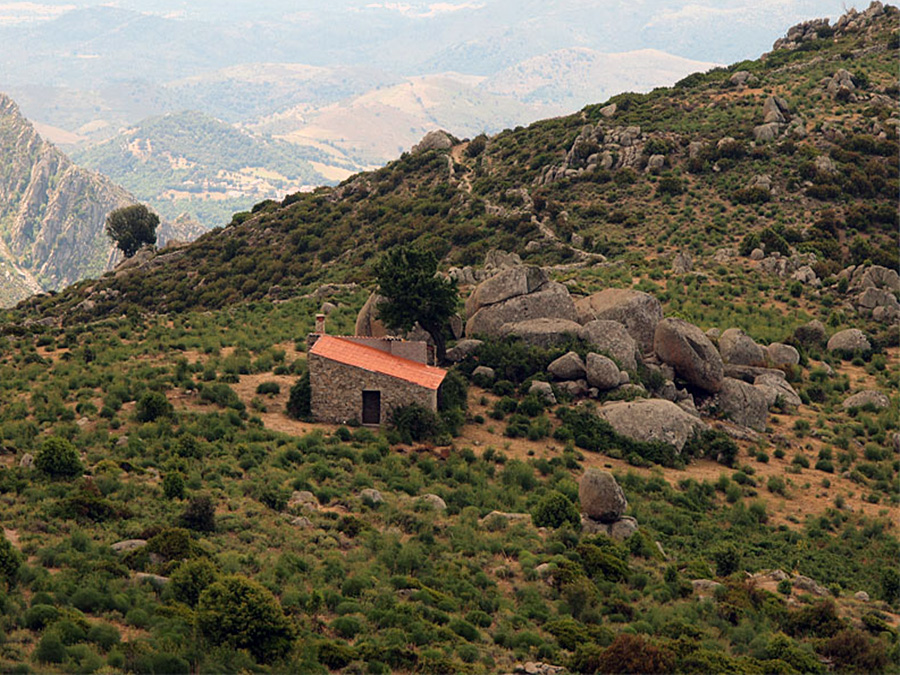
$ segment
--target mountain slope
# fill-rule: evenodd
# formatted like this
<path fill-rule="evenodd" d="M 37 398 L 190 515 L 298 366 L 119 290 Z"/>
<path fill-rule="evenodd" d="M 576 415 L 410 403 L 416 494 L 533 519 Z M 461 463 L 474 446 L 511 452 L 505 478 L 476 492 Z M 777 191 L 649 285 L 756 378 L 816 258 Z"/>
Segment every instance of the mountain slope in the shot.
<path fill-rule="evenodd" d="M 265 198 L 277 198 L 306 186 L 322 184 L 327 180 L 312 168 L 309 159 L 323 159 L 325 155 L 314 150 L 302 150 L 285 142 L 257 136 L 198 112 L 184 112 L 149 119 L 123 132 L 107 142 L 73 154 L 73 158 L 81 165 L 97 170 L 128 189 L 140 199 L 149 202 L 163 217 L 172 218 L 186 211 L 209 228 L 227 221 L 231 214 Z"/>
<path fill-rule="evenodd" d="M 0 155 L 3 159 L 0 175 L 0 232 L 6 264 L 20 270 L 22 283 L 15 281 L 15 275 L 0 283 L 0 300 L 7 305 L 41 288 L 54 290 L 62 288 L 87 275 L 98 275 L 110 266 L 114 257 L 103 229 L 106 214 L 113 209 L 133 202 L 129 195 L 106 178 L 77 167 L 51 145 L 42 140 L 21 114 L 12 100 L 0 94 Z"/>
<path fill-rule="evenodd" d="M 491 246 L 513 251 L 537 264 L 574 263 L 601 254 L 615 258 L 627 250 L 654 260 L 684 248 L 710 263 L 719 248 L 738 250 L 750 232 L 787 251 L 789 246 L 816 254 L 815 272 L 824 280 L 847 264 L 867 261 L 896 265 L 897 119 L 894 9 L 883 14 L 840 25 L 819 37 L 816 25 L 798 29 L 812 37 L 777 50 L 760 60 L 690 76 L 673 88 L 616 96 L 606 105 L 587 106 L 580 114 L 548 120 L 442 151 L 410 153 L 380 170 L 357 175 L 336 188 L 289 196 L 283 203 L 260 203 L 249 218 L 240 217 L 224 232 L 202 238 L 168 266 L 164 257 L 146 274 L 112 282 L 123 294 L 98 305 L 98 311 L 133 302 L 161 311 L 194 306 L 214 307 L 240 299 L 299 293 L 322 281 L 364 281 L 371 278 L 370 263 L 379 252 L 398 243 L 415 241 L 438 252 L 448 266 L 478 263 Z M 833 84 L 847 80 L 853 90 Z M 200 283 L 184 283 L 188 274 Z"/>
<path fill-rule="evenodd" d="M 41 290 L 58 290 L 88 276 L 97 276 L 113 266 L 121 257 L 104 232 L 106 215 L 112 210 L 135 202 L 134 197 L 104 176 L 77 166 L 52 145 L 41 138 L 10 98 L 0 94 L 0 198 L 0 306 L 9 306 Z M 200 231 L 195 223 L 182 219 L 175 223 L 163 223 L 158 230 L 158 240 L 163 243 L 170 239 L 186 240 L 195 237 Z"/>

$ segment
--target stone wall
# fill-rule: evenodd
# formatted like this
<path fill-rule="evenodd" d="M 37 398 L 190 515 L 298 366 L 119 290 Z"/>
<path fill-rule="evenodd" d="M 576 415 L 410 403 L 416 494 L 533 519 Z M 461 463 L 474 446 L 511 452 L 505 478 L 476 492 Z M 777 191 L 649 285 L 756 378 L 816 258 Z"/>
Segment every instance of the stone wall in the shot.
<path fill-rule="evenodd" d="M 415 403 L 431 410 L 437 410 L 437 391 L 382 374 L 343 364 L 311 353 L 308 358 L 311 390 L 311 413 L 318 422 L 345 423 L 351 420 L 362 421 L 362 391 L 381 391 L 381 422 L 385 422 L 394 408 Z"/>

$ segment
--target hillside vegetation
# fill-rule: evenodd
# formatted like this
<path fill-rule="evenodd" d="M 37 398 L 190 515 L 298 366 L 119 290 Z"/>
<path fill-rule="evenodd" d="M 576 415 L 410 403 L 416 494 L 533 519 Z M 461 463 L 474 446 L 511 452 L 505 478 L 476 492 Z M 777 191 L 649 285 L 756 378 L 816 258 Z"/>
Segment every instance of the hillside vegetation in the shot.
<path fill-rule="evenodd" d="M 0 500 L 5 508 L 0 551 L 1 659 L 3 671 L 163 673 L 275 672 L 412 673 L 896 673 L 900 667 L 900 489 L 900 348 L 893 309 L 899 291 L 879 288 L 880 314 L 859 305 L 859 277 L 896 271 L 898 156 L 897 8 L 874 5 L 864 13 L 798 27 L 766 58 L 688 77 L 673 88 L 617 97 L 569 116 L 466 141 L 435 133 L 389 166 L 313 192 L 262 202 L 191 244 L 157 252 L 146 249 L 108 275 L 25 301 L 0 316 Z M 658 299 L 666 316 L 689 320 L 713 339 L 726 328 L 742 328 L 759 348 L 788 342 L 797 358 L 776 371 L 795 403 L 778 394 L 755 432 L 695 390 L 705 429 L 676 444 L 621 435 L 596 414 L 599 405 L 692 386 L 649 357 L 627 369 L 628 384 L 589 395 L 549 374 L 560 356 L 591 360 L 583 336 L 539 346 L 514 337 L 489 338 L 450 368 L 451 392 L 436 417 L 405 409 L 382 429 L 318 424 L 301 415 L 308 388 L 305 339 L 319 311 L 326 312 L 329 333 L 350 335 L 374 285 L 376 261 L 404 243 L 434 251 L 465 297 L 495 262 L 519 256 L 576 298 L 613 287 L 644 291 Z M 581 517 L 580 480 L 594 469 L 613 473 L 627 500 L 627 537 Z M 826 346 L 823 337 L 852 326 L 870 337 L 866 347 L 847 352 Z M 867 402 L 848 405 L 849 396 L 868 391 Z"/>
<path fill-rule="evenodd" d="M 173 219 L 186 212 L 209 228 L 230 218 L 231 214 L 264 199 L 295 192 L 304 186 L 319 185 L 326 180 L 309 165 L 309 159 L 324 159 L 323 155 L 314 151 L 302 152 L 287 142 L 257 137 L 201 113 L 185 112 L 150 119 L 97 146 L 73 154 L 74 160 L 83 166 L 96 170 L 123 186 L 167 218 Z"/>

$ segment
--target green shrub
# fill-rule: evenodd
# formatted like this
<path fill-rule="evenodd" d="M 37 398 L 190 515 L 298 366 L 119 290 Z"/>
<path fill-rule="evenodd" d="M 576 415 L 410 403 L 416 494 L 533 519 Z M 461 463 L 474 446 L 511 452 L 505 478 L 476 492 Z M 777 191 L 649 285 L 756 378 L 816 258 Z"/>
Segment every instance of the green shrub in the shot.
<path fill-rule="evenodd" d="M 340 636 L 346 639 L 352 639 L 363 632 L 363 624 L 357 617 L 350 615 L 338 616 L 330 625 L 331 629 Z"/>
<path fill-rule="evenodd" d="M 289 398 L 286 408 L 288 415 L 295 419 L 306 419 L 310 417 L 311 413 L 311 388 L 308 370 L 304 371 L 302 375 L 290 389 Z"/>
<path fill-rule="evenodd" d="M 183 498 L 185 494 L 185 484 L 183 476 L 178 472 L 168 472 L 163 478 L 162 486 L 165 497 L 170 500 Z"/>
<path fill-rule="evenodd" d="M 179 520 L 183 527 L 200 532 L 211 532 L 215 530 L 215 510 L 211 498 L 207 496 L 199 496 L 191 499 L 181 516 Z"/>
<path fill-rule="evenodd" d="M 160 418 L 170 416 L 173 411 L 173 407 L 163 393 L 154 391 L 147 391 L 138 400 L 136 405 L 135 416 L 138 421 L 143 423 L 152 422 Z"/>
<path fill-rule="evenodd" d="M 540 527 L 549 527 L 558 528 L 567 522 L 576 528 L 580 523 L 580 514 L 578 509 L 566 495 L 556 491 L 552 491 L 542 497 L 532 511 L 532 519 L 535 526 Z"/>
<path fill-rule="evenodd" d="M 259 384 L 256 389 L 256 394 L 261 395 L 278 395 L 280 392 L 280 387 L 279 383 L 272 381 L 266 381 Z"/>
<path fill-rule="evenodd" d="M 64 662 L 67 657 L 65 646 L 57 633 L 52 631 L 47 631 L 41 638 L 34 653 L 34 659 L 41 663 L 54 663 L 59 664 Z"/>
<path fill-rule="evenodd" d="M 76 448 L 70 441 L 56 436 L 52 436 L 44 440 L 35 457 L 35 467 L 42 472 L 53 478 L 70 478 L 80 476 L 83 472 L 83 467 Z"/>
<path fill-rule="evenodd" d="M 26 610 L 23 619 L 24 625 L 31 630 L 41 630 L 55 621 L 59 616 L 59 611 L 55 606 L 44 604 L 37 604 Z"/>
<path fill-rule="evenodd" d="M 203 636 L 213 645 L 221 645 L 236 649 L 247 649 L 259 662 L 268 663 L 284 658 L 293 646 L 294 631 L 277 600 L 265 587 L 247 578 L 235 575 L 226 577 L 211 584 L 200 595 L 197 607 L 197 626 Z"/>
<path fill-rule="evenodd" d="M 8 587 L 14 586 L 21 561 L 20 555 L 0 529 L 0 580 Z"/>
<path fill-rule="evenodd" d="M 175 599 L 192 607 L 196 605 L 202 592 L 218 578 L 218 571 L 212 562 L 204 558 L 185 560 L 171 575 L 171 586 Z"/>
<path fill-rule="evenodd" d="M 739 571 L 741 563 L 741 555 L 739 550 L 734 544 L 728 544 L 722 546 L 713 552 L 713 557 L 716 567 L 716 575 L 720 577 L 726 577 Z"/>
<path fill-rule="evenodd" d="M 435 439 L 442 431 L 441 419 L 432 411 L 417 404 L 410 405 L 394 408 L 390 417 L 390 423 L 393 429 L 399 436 L 402 442 L 407 444 Z"/>

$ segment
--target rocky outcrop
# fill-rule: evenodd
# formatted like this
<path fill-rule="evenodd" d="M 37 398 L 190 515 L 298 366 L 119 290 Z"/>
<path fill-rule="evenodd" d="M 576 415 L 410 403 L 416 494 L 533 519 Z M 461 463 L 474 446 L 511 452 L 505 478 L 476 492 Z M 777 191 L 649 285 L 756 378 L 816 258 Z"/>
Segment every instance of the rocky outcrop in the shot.
<path fill-rule="evenodd" d="M 656 327 L 654 342 L 654 350 L 658 358 L 675 369 L 676 373 L 691 385 L 713 394 L 719 390 L 724 374 L 724 366 L 721 356 L 715 347 L 699 328 L 680 319 L 668 318 L 659 322 Z"/>
<path fill-rule="evenodd" d="M 546 349 L 564 344 L 573 337 L 577 336 L 581 326 L 573 321 L 555 318 L 538 318 L 525 321 L 504 324 L 499 331 L 500 336 L 513 335 L 530 345 Z"/>
<path fill-rule="evenodd" d="M 557 400 L 550 383 L 538 380 L 533 380 L 527 393 L 535 395 L 549 405 L 555 405 Z"/>
<path fill-rule="evenodd" d="M 581 512 L 587 517 L 601 523 L 612 523 L 621 518 L 628 506 L 627 500 L 622 489 L 610 473 L 594 468 L 589 468 L 582 477 L 579 484 L 579 497 Z"/>
<path fill-rule="evenodd" d="M 871 348 L 871 344 L 863 332 L 858 329 L 846 329 L 834 334 L 828 341 L 826 347 L 829 352 L 852 353 L 868 352 Z"/>
<path fill-rule="evenodd" d="M 597 415 L 611 424 L 617 433 L 639 441 L 660 441 L 670 444 L 680 451 L 696 430 L 705 426 L 700 420 L 672 402 L 660 399 L 644 399 L 635 401 L 609 403 L 598 409 Z"/>
<path fill-rule="evenodd" d="M 604 356 L 594 353 L 588 353 L 585 364 L 586 368 L 587 378 L 589 385 L 602 391 L 606 391 L 617 387 L 620 383 L 620 372 L 618 366 L 610 359 Z"/>
<path fill-rule="evenodd" d="M 577 300 L 575 304 L 579 323 L 586 324 L 595 320 L 612 320 L 624 325 L 641 350 L 647 352 L 653 349 L 654 332 L 657 324 L 663 317 L 662 306 L 656 298 L 644 292 L 628 289 L 616 289 L 610 288 Z"/>
<path fill-rule="evenodd" d="M 457 342 L 455 346 L 447 351 L 446 358 L 450 363 L 458 363 L 477 351 L 484 343 L 481 340 L 471 339 L 464 339 Z"/>
<path fill-rule="evenodd" d="M 890 400 L 888 396 L 882 392 L 875 390 L 865 390 L 853 395 L 844 400 L 842 407 L 847 410 L 864 407 L 869 407 L 878 410 L 888 407 L 890 404 Z"/>
<path fill-rule="evenodd" d="M 637 344 L 624 325 L 616 321 L 597 319 L 584 324 L 579 332 L 579 337 L 588 343 L 591 347 L 599 352 L 604 352 L 618 361 L 621 367 L 632 372 L 637 369 L 638 349 Z"/>
<path fill-rule="evenodd" d="M 763 373 L 756 376 L 753 382 L 753 386 L 761 391 L 765 395 L 767 406 L 770 409 L 776 406 L 780 399 L 784 405 L 794 407 L 801 405 L 802 400 L 794 389 L 786 380 L 782 374 Z"/>
<path fill-rule="evenodd" d="M 586 375 L 585 364 L 581 357 L 574 351 L 570 351 L 549 364 L 547 368 L 548 372 L 557 380 L 575 380 L 585 378 Z"/>
<path fill-rule="evenodd" d="M 454 140 L 446 131 L 440 130 L 434 130 L 426 133 L 422 140 L 411 148 L 411 154 L 415 154 L 431 150 L 449 150 L 454 144 Z"/>
<path fill-rule="evenodd" d="M 381 296 L 373 292 L 358 313 L 355 325 L 355 335 L 359 336 L 374 337 L 383 337 L 390 334 L 378 316 L 378 304 L 386 300 Z"/>
<path fill-rule="evenodd" d="M 757 366 L 764 366 L 766 362 L 766 350 L 758 344 L 740 328 L 729 328 L 722 333 L 718 340 L 719 351 L 724 363 L 731 364 Z"/>
<path fill-rule="evenodd" d="M 818 320 L 813 320 L 806 324 L 802 325 L 795 329 L 794 334 L 795 339 L 802 345 L 811 346 L 825 345 L 827 340 L 827 332 L 824 324 Z"/>
<path fill-rule="evenodd" d="M 679 251 L 674 258 L 672 264 L 672 271 L 674 274 L 681 275 L 686 274 L 692 270 L 693 266 L 693 262 L 692 257 L 689 251 L 685 249 L 686 250 Z"/>
<path fill-rule="evenodd" d="M 766 348 L 766 354 L 771 364 L 776 367 L 798 365 L 800 361 L 800 355 L 796 348 L 786 344 L 777 342 L 769 344 Z"/>
<path fill-rule="evenodd" d="M 721 388 L 717 396 L 719 411 L 737 424 L 751 428 L 758 431 L 765 431 L 769 406 L 766 394 L 758 388 L 737 379 L 727 377 L 723 379 Z"/>
<path fill-rule="evenodd" d="M 577 317 L 573 302 L 566 287 L 550 280 L 545 270 L 531 266 L 520 266 L 503 271 L 481 283 L 473 292 L 467 301 L 466 308 L 468 319 L 466 323 L 466 335 L 471 337 L 480 334 L 496 337 L 503 334 L 504 325 L 539 319 L 560 319 L 574 322 Z"/>
<path fill-rule="evenodd" d="M 9 306 L 26 297 L 42 290 L 57 290 L 89 275 L 97 276 L 113 267 L 121 256 L 104 233 L 106 214 L 117 208 L 135 203 L 134 198 L 103 176 L 75 166 L 68 158 L 39 136 L 11 99 L 0 93 L 0 154 L 3 158 L 4 169 L 0 178 L 0 221 L 4 222 L 0 245 L 0 306 Z"/>

